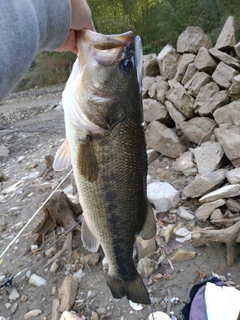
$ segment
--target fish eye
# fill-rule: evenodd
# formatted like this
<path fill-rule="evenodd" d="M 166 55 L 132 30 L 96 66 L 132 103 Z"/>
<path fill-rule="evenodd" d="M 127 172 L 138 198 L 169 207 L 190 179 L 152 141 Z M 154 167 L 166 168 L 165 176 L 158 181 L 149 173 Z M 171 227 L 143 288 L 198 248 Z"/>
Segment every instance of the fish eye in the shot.
<path fill-rule="evenodd" d="M 123 72 L 127 73 L 131 72 L 131 71 L 133 68 L 133 62 L 129 59 L 125 59 L 121 61 L 121 65 L 120 66 Z"/>

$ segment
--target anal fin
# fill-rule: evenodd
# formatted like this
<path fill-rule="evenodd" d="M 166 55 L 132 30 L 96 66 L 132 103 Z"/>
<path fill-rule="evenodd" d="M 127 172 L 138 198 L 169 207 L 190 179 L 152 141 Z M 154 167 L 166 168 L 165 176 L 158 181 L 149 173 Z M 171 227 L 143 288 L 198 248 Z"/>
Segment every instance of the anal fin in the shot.
<path fill-rule="evenodd" d="M 78 153 L 77 157 L 78 161 L 78 168 L 81 174 L 87 181 L 92 182 L 96 181 L 98 176 L 98 168 L 96 159 L 92 145 L 91 140 L 89 136 L 86 136 L 86 139 L 84 140 L 81 139 L 79 143 Z"/>
<path fill-rule="evenodd" d="M 154 213 L 151 206 L 149 202 L 147 204 L 147 213 L 143 228 L 140 234 L 140 235 L 144 240 L 148 240 L 155 236 L 156 234 L 156 223 Z"/>
<path fill-rule="evenodd" d="M 99 247 L 99 244 L 97 240 L 93 234 L 88 227 L 84 219 L 82 223 L 81 234 L 81 239 L 85 248 L 89 251 L 92 252 L 97 252 Z"/>

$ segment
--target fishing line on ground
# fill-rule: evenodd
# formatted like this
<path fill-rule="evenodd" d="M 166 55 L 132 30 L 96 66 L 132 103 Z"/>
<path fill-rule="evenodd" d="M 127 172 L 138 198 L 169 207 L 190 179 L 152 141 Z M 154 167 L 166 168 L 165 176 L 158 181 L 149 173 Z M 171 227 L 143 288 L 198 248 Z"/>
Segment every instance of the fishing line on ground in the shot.
<path fill-rule="evenodd" d="M 15 273 L 11 276 L 5 279 L 3 283 L 1 284 L 0 282 L 0 288 L 4 287 L 5 286 L 11 286 L 12 284 L 12 280 L 17 277 L 17 276 L 21 274 L 21 272 L 25 269 L 41 256 L 44 253 L 59 241 L 66 235 L 70 232 L 74 230 L 82 221 L 82 219 L 81 218 L 78 222 L 64 233 L 56 240 L 51 244 L 49 245 L 43 250 L 35 257 L 29 262 L 21 268 Z"/>
<path fill-rule="evenodd" d="M 35 217 L 47 202 L 53 195 L 58 189 L 65 181 L 69 176 L 72 173 L 73 169 L 71 169 L 68 173 L 62 180 L 58 185 L 47 198 L 37 210 L 34 214 L 29 220 L 26 224 L 19 232 L 0 255 L 0 265 L 1 263 L 1 259 L 3 256 L 13 244 L 19 237 L 22 233 Z"/>

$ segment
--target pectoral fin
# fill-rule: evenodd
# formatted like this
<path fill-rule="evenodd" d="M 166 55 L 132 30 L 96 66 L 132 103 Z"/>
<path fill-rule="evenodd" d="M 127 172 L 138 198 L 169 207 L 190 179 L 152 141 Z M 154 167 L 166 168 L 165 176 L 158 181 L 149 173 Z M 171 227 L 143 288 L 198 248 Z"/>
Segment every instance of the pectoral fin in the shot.
<path fill-rule="evenodd" d="M 99 244 L 97 240 L 93 234 L 88 227 L 85 221 L 86 220 L 83 220 L 82 227 L 81 235 L 81 239 L 85 248 L 89 251 L 92 252 L 97 252 L 98 248 L 99 248 Z"/>
<path fill-rule="evenodd" d="M 69 145 L 68 140 L 65 140 L 64 142 L 57 151 L 55 157 L 54 156 L 53 169 L 56 171 L 61 171 L 68 168 L 71 164 L 70 146 Z"/>
<path fill-rule="evenodd" d="M 98 176 L 98 168 L 96 159 L 92 145 L 91 140 L 89 136 L 86 136 L 86 139 L 82 140 L 82 138 L 79 143 L 78 153 L 77 158 L 78 164 L 78 168 L 81 174 L 87 181 L 92 182 L 96 181 L 96 180 Z"/>
<path fill-rule="evenodd" d="M 155 217 L 151 206 L 148 202 L 147 208 L 147 212 L 146 219 L 142 230 L 140 234 L 140 235 L 142 238 L 142 239 L 146 240 L 150 239 L 156 235 L 156 224 Z"/>

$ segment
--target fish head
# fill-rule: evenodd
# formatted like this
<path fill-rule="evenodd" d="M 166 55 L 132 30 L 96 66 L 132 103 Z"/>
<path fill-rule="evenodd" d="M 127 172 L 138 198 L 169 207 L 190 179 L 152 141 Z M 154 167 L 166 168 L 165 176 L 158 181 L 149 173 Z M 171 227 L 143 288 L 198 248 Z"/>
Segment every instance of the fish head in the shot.
<path fill-rule="evenodd" d="M 78 45 L 77 43 L 79 61 L 80 65 L 85 66 L 88 70 L 88 77 L 91 79 L 92 85 L 101 91 L 108 93 L 113 93 L 124 92 L 129 87 L 129 83 L 136 80 L 138 69 L 136 63 L 138 55 L 139 56 L 138 52 L 135 52 L 135 40 L 136 38 L 132 31 L 117 35 L 106 35 L 87 30 L 83 30 L 77 33 Z"/>
<path fill-rule="evenodd" d="M 75 102 L 73 107 L 66 101 L 64 108 L 70 115 L 71 120 L 75 121 L 81 129 L 85 129 L 91 132 L 95 132 L 99 133 L 110 129 L 125 118 L 130 109 L 123 102 L 133 96 L 140 95 L 142 62 L 142 51 L 140 37 L 134 35 L 132 31 L 117 35 L 106 35 L 87 30 L 76 31 L 78 53 L 78 57 L 73 68 L 72 73 L 68 82 L 71 87 L 71 91 L 74 96 Z"/>

